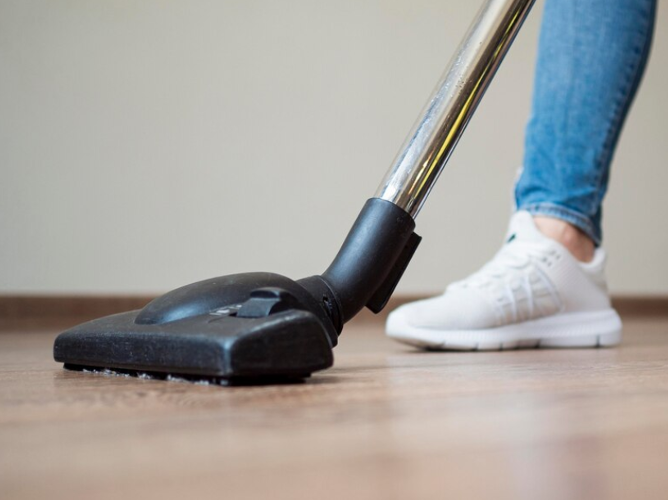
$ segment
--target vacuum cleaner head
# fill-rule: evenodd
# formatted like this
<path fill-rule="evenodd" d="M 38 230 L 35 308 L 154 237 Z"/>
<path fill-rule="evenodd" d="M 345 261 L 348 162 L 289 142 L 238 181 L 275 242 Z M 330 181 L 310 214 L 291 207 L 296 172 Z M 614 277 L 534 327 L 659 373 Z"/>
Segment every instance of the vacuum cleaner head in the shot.
<path fill-rule="evenodd" d="M 334 261 L 322 276 L 314 276 L 297 281 L 272 273 L 237 274 L 206 280 L 179 288 L 154 300 L 141 310 L 104 317 L 75 327 L 58 336 L 54 345 L 54 358 L 70 369 L 116 372 L 169 378 L 202 379 L 230 383 L 272 383 L 306 378 L 315 371 L 330 367 L 333 363 L 332 349 L 336 344 L 343 325 L 365 306 L 376 312 L 384 307 L 420 241 L 413 231 L 415 224 L 408 214 L 390 202 L 372 198 L 366 204 Z"/>
<path fill-rule="evenodd" d="M 141 310 L 109 316 L 80 325 L 61 334 L 55 341 L 54 358 L 72 369 L 108 369 L 134 374 L 168 374 L 186 378 L 219 379 L 234 383 L 289 380 L 306 378 L 313 372 L 333 365 L 332 347 L 337 343 L 337 333 L 323 306 L 301 284 L 277 274 L 263 273 L 247 273 L 216 278 L 192 284 L 175 290 L 154 300 Z"/>

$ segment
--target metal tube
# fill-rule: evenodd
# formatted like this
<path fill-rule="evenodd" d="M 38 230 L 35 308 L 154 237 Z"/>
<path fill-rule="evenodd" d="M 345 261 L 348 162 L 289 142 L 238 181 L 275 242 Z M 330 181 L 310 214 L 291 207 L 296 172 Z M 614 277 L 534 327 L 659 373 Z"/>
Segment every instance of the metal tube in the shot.
<path fill-rule="evenodd" d="M 486 0 L 459 47 L 418 120 L 405 141 L 375 196 L 393 203 L 415 218 L 444 167 L 507 51 L 533 4 L 535 0 Z"/>

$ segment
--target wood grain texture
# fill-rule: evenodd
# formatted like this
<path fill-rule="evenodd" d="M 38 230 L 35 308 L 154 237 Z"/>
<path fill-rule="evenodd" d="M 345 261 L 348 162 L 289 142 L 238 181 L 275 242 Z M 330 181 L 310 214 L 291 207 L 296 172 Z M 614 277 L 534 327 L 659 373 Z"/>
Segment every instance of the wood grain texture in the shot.
<path fill-rule="evenodd" d="M 620 348 L 459 353 L 423 353 L 384 339 L 380 322 L 357 322 L 347 329 L 335 351 L 336 366 L 301 385 L 231 388 L 67 372 L 50 359 L 54 330 L 34 329 L 7 331 L 0 335 L 0 499 L 173 499 L 198 498 L 259 499 L 424 499 L 441 498 L 548 499 L 556 498 L 609 499 L 666 499 L 668 478 L 668 318 L 635 318 L 625 320 L 625 340 Z"/>

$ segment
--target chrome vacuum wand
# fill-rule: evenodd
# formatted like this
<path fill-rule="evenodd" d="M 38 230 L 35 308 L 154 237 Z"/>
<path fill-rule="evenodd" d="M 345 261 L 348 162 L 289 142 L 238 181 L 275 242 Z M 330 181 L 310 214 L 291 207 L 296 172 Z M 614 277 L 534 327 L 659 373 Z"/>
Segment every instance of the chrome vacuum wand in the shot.
<path fill-rule="evenodd" d="M 478 13 L 424 109 L 420 118 L 407 137 L 386 176 L 376 192 L 376 197 L 391 202 L 411 215 L 416 217 L 458 142 L 476 108 L 533 4 L 535 0 L 487 0 Z"/>
<path fill-rule="evenodd" d="M 329 286 L 338 300 L 340 315 L 334 318 L 344 324 L 365 306 L 377 313 L 385 306 L 422 239 L 413 232 L 415 225 L 414 220 L 446 163 L 535 0 L 486 0 L 443 75 L 417 123 L 411 131 L 375 196 L 368 200 L 334 261 L 320 278 Z"/>

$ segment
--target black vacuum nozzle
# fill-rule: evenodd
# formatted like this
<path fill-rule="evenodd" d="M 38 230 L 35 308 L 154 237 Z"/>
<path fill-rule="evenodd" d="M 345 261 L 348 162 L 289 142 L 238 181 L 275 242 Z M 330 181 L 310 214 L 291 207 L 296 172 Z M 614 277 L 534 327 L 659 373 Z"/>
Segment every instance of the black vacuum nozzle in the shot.
<path fill-rule="evenodd" d="M 54 358 L 71 368 L 113 369 L 128 372 L 166 373 L 194 377 L 212 377 L 236 381 L 264 379 L 303 378 L 315 371 L 327 368 L 333 364 L 332 348 L 337 339 L 337 333 L 320 303 L 298 283 L 279 275 L 268 273 L 248 273 L 206 280 L 177 289 L 154 300 L 141 310 L 109 316 L 83 324 L 61 334 L 54 344 Z"/>
<path fill-rule="evenodd" d="M 70 369 L 110 370 L 133 374 L 175 375 L 184 378 L 220 379 L 234 383 L 264 383 L 305 378 L 315 371 L 330 367 L 333 363 L 332 349 L 344 324 L 365 306 L 376 312 L 383 309 L 421 239 L 413 233 L 414 222 L 406 212 L 386 200 L 372 199 L 367 202 L 333 263 L 322 276 L 314 276 L 297 281 L 272 273 L 252 273 L 232 275 L 206 280 L 179 288 L 152 301 L 141 310 L 109 316 L 74 327 L 56 338 L 53 357 Z"/>

